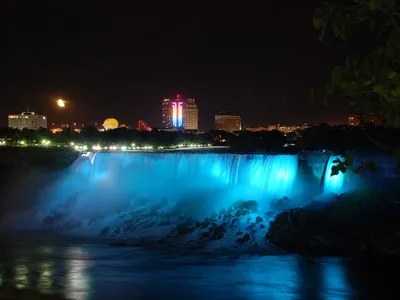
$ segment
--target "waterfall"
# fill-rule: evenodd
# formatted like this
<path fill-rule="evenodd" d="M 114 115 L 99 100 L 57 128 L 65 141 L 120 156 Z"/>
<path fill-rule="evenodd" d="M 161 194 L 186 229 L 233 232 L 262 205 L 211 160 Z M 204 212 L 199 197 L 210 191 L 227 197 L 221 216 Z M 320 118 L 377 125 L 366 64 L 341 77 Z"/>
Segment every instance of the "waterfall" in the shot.
<path fill-rule="evenodd" d="M 289 196 L 296 180 L 298 164 L 297 155 L 254 155 L 195 153 L 154 153 L 98 152 L 93 157 L 81 158 L 77 161 L 75 169 L 87 175 L 88 182 L 92 185 L 104 184 L 118 179 L 119 188 L 134 187 L 151 190 L 162 187 L 168 190 L 183 190 L 201 186 L 205 188 L 217 187 L 221 188 L 228 187 L 237 189 L 239 198 L 250 194 L 254 197 L 268 195 L 276 197 Z"/>
<path fill-rule="evenodd" d="M 339 156 L 331 156 L 328 161 L 326 165 L 326 168 L 324 178 L 324 192 L 331 192 L 339 194 L 345 191 L 344 186 L 346 174 L 340 172 L 336 175 L 332 175 L 332 167 L 337 164 L 333 162 L 337 159 L 341 159 L 341 157 Z"/>
<path fill-rule="evenodd" d="M 241 154 L 227 153 L 138 152 L 105 152 L 100 151 L 82 154 L 69 169 L 44 189 L 35 200 L 27 202 L 27 213 L 14 218 L 12 223 L 30 228 L 41 227 L 46 216 L 62 220 L 64 227 L 83 223 L 87 224 L 96 221 L 97 229 L 117 219 L 123 214 L 139 210 L 139 214 L 157 211 L 162 207 L 174 210 L 182 214 L 201 219 L 232 206 L 237 201 L 246 200 L 254 200 L 258 202 L 260 211 L 269 211 L 276 208 L 276 203 L 285 196 L 290 200 L 284 205 L 299 206 L 307 203 L 321 192 L 320 180 L 306 182 L 307 178 L 315 177 L 314 171 L 325 165 L 325 174 L 320 178 L 324 180 L 324 192 L 332 192 L 339 193 L 343 191 L 345 175 L 330 176 L 330 171 L 335 157 L 330 157 L 327 163 L 322 159 L 312 159 L 306 164 L 300 164 L 298 155 Z M 29 220 L 32 211 L 36 211 L 34 225 Z M 304 166 L 310 177 L 304 176 L 300 169 Z M 312 152 L 304 155 L 314 155 Z"/>

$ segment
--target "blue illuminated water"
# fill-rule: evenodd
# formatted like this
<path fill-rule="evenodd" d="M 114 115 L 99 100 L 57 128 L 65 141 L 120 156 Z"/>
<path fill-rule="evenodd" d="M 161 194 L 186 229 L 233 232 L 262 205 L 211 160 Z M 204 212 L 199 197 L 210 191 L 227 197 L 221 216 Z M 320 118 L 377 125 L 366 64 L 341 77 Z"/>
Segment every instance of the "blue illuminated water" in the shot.
<path fill-rule="evenodd" d="M 252 198 L 256 200 L 266 197 L 280 197 L 292 195 L 297 176 L 298 160 L 296 155 L 254 155 L 220 154 L 138 153 L 120 153 L 99 152 L 90 157 L 81 157 L 76 164 L 76 170 L 85 176 L 89 184 L 94 186 L 118 179 L 120 189 L 129 186 L 141 189 L 148 189 L 158 196 L 165 196 L 170 193 L 179 194 L 197 187 L 202 187 L 206 189 L 219 189 L 228 187 L 235 190 L 235 198 L 240 199 Z"/>
<path fill-rule="evenodd" d="M 0 285 L 8 285 L 19 288 L 27 288 L 49 294 L 57 294 L 73 300 L 140 299 L 196 299 L 203 300 L 236 299 L 240 300 L 277 299 L 283 300 L 294 299 L 300 300 L 319 299 L 400 299 L 400 290 L 396 276 L 398 268 L 397 263 L 382 264 L 369 261 L 359 264 L 339 258 L 326 258 L 316 259 L 314 263 L 309 263 L 295 255 L 248 256 L 230 257 L 183 255 L 146 250 L 139 248 L 116 248 L 87 241 L 51 239 L 34 236 L 29 237 L 23 236 L 10 241 L 3 241 L 4 246 L 0 250 Z"/>
<path fill-rule="evenodd" d="M 259 214 L 273 210 L 278 200 L 287 197 L 286 204 L 293 207 L 307 204 L 322 191 L 319 181 L 315 180 L 315 188 L 305 188 L 304 170 L 300 170 L 298 155 L 238 154 L 217 153 L 103 152 L 90 152 L 81 155 L 66 173 L 57 181 L 50 184 L 39 195 L 24 207 L 25 213 L 7 216 L 7 224 L 11 220 L 12 225 L 22 229 L 41 228 L 47 216 L 63 219 L 63 229 L 78 226 L 86 228 L 79 231 L 86 234 L 97 235 L 105 227 L 118 221 L 122 213 L 130 213 L 140 207 L 147 211 L 164 206 L 170 215 L 176 212 L 201 220 L 230 207 L 237 201 L 256 200 L 259 206 Z M 317 160 L 309 159 L 318 163 L 307 167 L 315 178 L 315 171 L 325 167 L 324 186 L 325 192 L 339 193 L 343 191 L 343 175 L 328 176 L 334 157 L 329 158 L 328 162 L 320 156 Z"/>
<path fill-rule="evenodd" d="M 345 191 L 344 189 L 344 185 L 346 174 L 341 172 L 338 173 L 340 174 L 334 175 L 332 177 L 332 167 L 336 165 L 337 164 L 333 162 L 338 159 L 343 159 L 339 156 L 331 156 L 328 161 L 326 168 L 324 179 L 324 192 L 326 192 L 341 193 Z"/>

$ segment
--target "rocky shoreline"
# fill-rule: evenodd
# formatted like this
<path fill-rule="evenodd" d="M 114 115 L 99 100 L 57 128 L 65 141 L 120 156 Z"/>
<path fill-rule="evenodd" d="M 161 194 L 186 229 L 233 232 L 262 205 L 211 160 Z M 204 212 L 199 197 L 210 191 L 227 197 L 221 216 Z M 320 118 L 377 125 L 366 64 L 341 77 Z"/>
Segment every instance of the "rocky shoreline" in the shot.
<path fill-rule="evenodd" d="M 314 202 L 302 208 L 292 208 L 279 213 L 269 225 L 269 229 L 266 238 L 270 243 L 284 250 L 305 255 L 330 256 L 393 256 L 400 257 L 400 203 L 397 199 L 380 192 L 365 191 L 356 193 L 343 194 L 328 202 Z"/>
<path fill-rule="evenodd" d="M 117 246 L 150 246 L 160 248 L 167 248 L 193 250 L 203 252 L 224 252 L 228 249 L 233 252 L 263 253 L 275 250 L 273 246 L 269 244 L 265 237 L 269 220 L 273 217 L 273 213 L 259 213 L 258 202 L 250 200 L 251 201 L 238 201 L 231 207 L 214 214 L 202 220 L 198 220 L 183 214 L 176 214 L 161 208 L 141 213 L 135 211 L 120 216 L 120 223 L 105 227 L 100 234 L 110 245 Z"/>

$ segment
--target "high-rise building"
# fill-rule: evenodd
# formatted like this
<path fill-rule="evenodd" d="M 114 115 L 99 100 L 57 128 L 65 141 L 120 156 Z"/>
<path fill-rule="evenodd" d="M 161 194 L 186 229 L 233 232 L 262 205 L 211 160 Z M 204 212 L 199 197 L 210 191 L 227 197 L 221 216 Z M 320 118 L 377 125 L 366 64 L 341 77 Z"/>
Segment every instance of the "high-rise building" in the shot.
<path fill-rule="evenodd" d="M 183 112 L 184 108 L 183 101 L 180 100 L 178 96 L 177 99 L 171 103 L 172 109 L 172 127 L 174 128 L 183 129 L 184 127 L 184 117 Z"/>
<path fill-rule="evenodd" d="M 161 112 L 162 116 L 162 127 L 165 128 L 170 128 L 172 127 L 171 114 L 172 109 L 171 108 L 171 100 L 168 98 L 166 98 L 162 100 Z"/>
<path fill-rule="evenodd" d="M 171 98 L 167 98 L 163 99 L 162 104 L 162 124 L 165 129 L 171 128 L 184 129 L 184 101 L 178 93 L 175 99 L 171 100 Z"/>
<path fill-rule="evenodd" d="M 236 115 L 231 115 L 231 114 L 227 112 L 223 112 L 216 115 L 215 116 L 215 129 L 218 130 L 229 132 L 240 131 L 241 129 L 241 117 Z"/>
<path fill-rule="evenodd" d="M 22 129 L 26 128 L 27 129 L 37 130 L 41 128 L 47 128 L 47 117 L 42 115 L 38 115 L 33 112 L 22 112 L 21 114 L 11 115 L 8 116 L 8 127 L 22 130 Z"/>
<path fill-rule="evenodd" d="M 197 132 L 198 128 L 198 110 L 195 99 L 191 98 L 189 98 L 185 101 L 184 108 L 184 127 L 185 131 L 190 131 Z"/>

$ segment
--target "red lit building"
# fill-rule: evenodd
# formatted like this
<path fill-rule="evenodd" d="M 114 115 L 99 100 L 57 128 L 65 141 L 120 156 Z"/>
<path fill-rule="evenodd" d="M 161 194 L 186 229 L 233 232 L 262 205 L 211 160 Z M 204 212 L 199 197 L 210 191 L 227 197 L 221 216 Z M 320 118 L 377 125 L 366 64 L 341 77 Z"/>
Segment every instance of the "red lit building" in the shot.
<path fill-rule="evenodd" d="M 348 125 L 351 126 L 363 126 L 369 124 L 373 124 L 376 126 L 382 126 L 383 124 L 381 120 L 377 117 L 372 114 L 365 115 L 359 114 L 352 114 L 354 115 L 350 115 L 348 119 Z"/>

